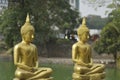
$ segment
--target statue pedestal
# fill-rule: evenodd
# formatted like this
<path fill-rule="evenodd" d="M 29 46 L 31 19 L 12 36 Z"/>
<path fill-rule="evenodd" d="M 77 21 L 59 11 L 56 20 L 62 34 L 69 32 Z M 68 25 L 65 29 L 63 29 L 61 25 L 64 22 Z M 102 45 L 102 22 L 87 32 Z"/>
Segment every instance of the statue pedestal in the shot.
<path fill-rule="evenodd" d="M 74 72 L 72 76 L 73 80 L 103 80 L 105 77 L 105 73 L 99 73 L 87 75 L 83 75 L 75 73 Z"/>
<path fill-rule="evenodd" d="M 90 76 L 90 80 L 103 80 L 105 77 L 105 73 L 97 73 L 95 74 L 91 74 Z"/>
<path fill-rule="evenodd" d="M 74 72 L 72 76 L 73 80 L 89 80 L 89 76 L 87 75 L 82 75 L 75 73 Z"/>
<path fill-rule="evenodd" d="M 19 80 L 21 79 L 15 78 L 12 80 Z"/>

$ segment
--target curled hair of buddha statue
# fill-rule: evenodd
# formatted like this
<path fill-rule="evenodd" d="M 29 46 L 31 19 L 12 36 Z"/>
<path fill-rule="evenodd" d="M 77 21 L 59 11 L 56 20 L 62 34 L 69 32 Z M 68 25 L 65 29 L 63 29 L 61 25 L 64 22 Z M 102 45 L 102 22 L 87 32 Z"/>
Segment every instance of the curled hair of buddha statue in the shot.
<path fill-rule="evenodd" d="M 89 32 L 89 30 L 87 26 L 86 25 L 86 18 L 84 17 L 82 21 L 82 26 L 81 24 L 77 30 L 77 34 L 80 35 L 81 35 L 85 32 Z"/>
<path fill-rule="evenodd" d="M 29 15 L 28 13 L 27 15 L 25 24 L 21 27 L 21 35 L 23 35 L 30 31 L 34 31 L 34 27 L 31 25 Z"/>

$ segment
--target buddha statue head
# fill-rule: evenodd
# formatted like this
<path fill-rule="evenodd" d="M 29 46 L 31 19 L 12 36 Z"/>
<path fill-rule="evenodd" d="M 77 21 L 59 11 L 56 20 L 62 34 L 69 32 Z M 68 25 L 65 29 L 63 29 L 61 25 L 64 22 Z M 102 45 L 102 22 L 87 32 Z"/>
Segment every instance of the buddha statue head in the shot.
<path fill-rule="evenodd" d="M 82 21 L 82 26 L 81 24 L 77 30 L 77 32 L 79 39 L 85 42 L 89 39 L 89 30 L 87 26 L 86 25 L 86 18 L 84 17 Z"/>
<path fill-rule="evenodd" d="M 29 14 L 27 14 L 26 20 L 25 24 L 21 27 L 21 31 L 22 39 L 27 42 L 31 42 L 33 40 L 34 36 L 34 32 L 35 30 L 33 26 L 31 25 L 29 17 Z"/>

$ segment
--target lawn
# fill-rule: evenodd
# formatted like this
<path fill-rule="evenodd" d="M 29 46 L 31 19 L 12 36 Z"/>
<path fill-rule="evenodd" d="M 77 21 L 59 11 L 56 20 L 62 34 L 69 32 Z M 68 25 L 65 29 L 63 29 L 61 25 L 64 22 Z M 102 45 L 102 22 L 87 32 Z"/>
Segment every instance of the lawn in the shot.
<path fill-rule="evenodd" d="M 72 65 L 68 65 L 56 64 L 43 64 L 40 66 L 48 67 L 48 66 L 52 68 L 53 70 L 53 75 L 52 75 L 54 78 L 54 80 L 72 80 L 72 76 L 71 78 L 73 70 L 73 66 Z M 12 62 L 0 62 L 0 80 L 12 80 L 14 76 L 14 74 L 15 68 Z M 113 68 L 106 68 L 106 79 L 104 80 L 116 80 L 120 79 L 120 70 Z"/>

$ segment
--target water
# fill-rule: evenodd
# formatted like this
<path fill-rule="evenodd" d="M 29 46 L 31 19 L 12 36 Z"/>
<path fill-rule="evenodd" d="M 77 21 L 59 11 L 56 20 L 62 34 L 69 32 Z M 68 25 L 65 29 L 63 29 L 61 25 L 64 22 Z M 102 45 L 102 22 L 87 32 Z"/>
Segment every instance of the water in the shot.
<path fill-rule="evenodd" d="M 106 71 L 106 76 L 105 80 L 120 80 L 120 70 L 115 68 L 107 68 Z"/>
<path fill-rule="evenodd" d="M 73 70 L 73 66 L 72 65 L 68 65 L 54 64 L 43 64 L 40 66 L 51 67 L 53 70 L 53 75 L 52 75 L 54 78 L 54 80 L 72 80 L 72 77 L 71 77 Z M 0 62 L 0 80 L 12 80 L 14 76 L 15 67 L 12 62 Z M 120 80 L 120 70 L 115 68 L 106 68 L 105 73 L 106 71 L 106 76 L 105 80 Z"/>

